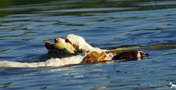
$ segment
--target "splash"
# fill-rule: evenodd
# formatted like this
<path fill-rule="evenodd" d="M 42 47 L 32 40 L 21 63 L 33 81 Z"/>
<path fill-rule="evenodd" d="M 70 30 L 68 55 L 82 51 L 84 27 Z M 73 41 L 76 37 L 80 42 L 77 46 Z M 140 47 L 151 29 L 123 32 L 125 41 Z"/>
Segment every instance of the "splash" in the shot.
<path fill-rule="evenodd" d="M 82 59 L 83 61 L 83 56 L 79 55 L 76 56 L 75 56 L 64 58 L 53 58 L 46 60 L 48 61 L 43 62 L 29 63 L 18 62 L 4 61 L 0 61 L 0 68 L 32 68 L 47 67 L 56 67 L 68 65 L 77 64 L 81 63 Z"/>

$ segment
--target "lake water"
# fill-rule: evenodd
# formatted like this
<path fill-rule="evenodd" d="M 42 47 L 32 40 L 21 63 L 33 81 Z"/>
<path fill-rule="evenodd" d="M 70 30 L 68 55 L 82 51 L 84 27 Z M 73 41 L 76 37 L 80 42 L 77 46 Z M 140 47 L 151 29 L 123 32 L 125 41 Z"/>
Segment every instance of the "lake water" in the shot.
<path fill-rule="evenodd" d="M 31 62 L 36 62 L 43 61 L 47 59 L 46 55 L 47 51 L 42 42 L 47 40 L 53 42 L 55 37 L 65 38 L 67 34 L 75 34 L 84 37 L 88 43 L 95 47 L 106 49 L 133 46 L 144 46 L 167 45 L 176 46 L 176 0 L 0 0 L 0 61 L 8 60 L 6 61 Z M 176 48 L 171 49 L 157 50 L 143 50 L 144 52 L 154 54 L 151 56 L 147 57 L 143 60 L 139 61 L 135 61 L 121 62 L 117 61 L 105 64 L 76 65 L 59 67 L 41 68 L 0 68 L 0 90 L 40 90 L 44 89 L 49 90 L 121 90 L 140 90 L 151 89 L 149 90 L 157 89 L 170 89 L 171 87 L 170 82 L 176 85 Z"/>

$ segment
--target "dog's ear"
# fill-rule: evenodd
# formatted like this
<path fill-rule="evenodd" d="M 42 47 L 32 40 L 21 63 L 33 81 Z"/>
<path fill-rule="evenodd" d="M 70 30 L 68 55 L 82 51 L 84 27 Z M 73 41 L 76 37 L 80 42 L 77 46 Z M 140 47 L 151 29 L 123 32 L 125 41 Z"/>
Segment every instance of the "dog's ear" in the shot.
<path fill-rule="evenodd" d="M 65 42 L 69 43 L 79 52 L 84 52 L 88 51 L 93 48 L 92 46 L 87 43 L 83 37 L 71 34 L 67 35 L 67 36 L 65 40 Z"/>
<path fill-rule="evenodd" d="M 93 52 L 89 52 L 84 58 L 82 62 L 83 63 L 95 63 L 101 61 L 105 61 L 106 57 L 107 57 L 105 52 L 103 50 L 102 52 L 92 51 Z"/>

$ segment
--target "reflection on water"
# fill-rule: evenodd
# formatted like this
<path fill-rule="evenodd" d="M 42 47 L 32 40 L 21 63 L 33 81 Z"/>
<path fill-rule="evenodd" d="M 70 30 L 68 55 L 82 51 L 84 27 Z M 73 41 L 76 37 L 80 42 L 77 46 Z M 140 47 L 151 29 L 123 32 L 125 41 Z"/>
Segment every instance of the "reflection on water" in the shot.
<path fill-rule="evenodd" d="M 0 3 L 0 60 L 27 62 L 35 62 L 47 60 L 46 53 L 47 51 L 42 43 L 45 40 L 53 42 L 53 39 L 57 37 L 63 38 L 70 33 L 79 35 L 85 38 L 87 42 L 96 47 L 107 49 L 120 47 L 141 46 L 169 45 L 174 47 L 176 44 L 175 32 L 176 26 L 176 0 L 93 0 L 40 0 L 1 0 Z M 175 47 L 170 49 L 156 50 L 142 50 L 145 52 L 153 54 L 153 56 L 148 57 L 144 60 L 140 61 L 120 62 L 110 62 L 106 64 L 77 65 L 51 68 L 20 69 L 6 69 L 4 68 L 0 69 L 0 89 L 5 90 L 13 90 L 50 89 L 48 90 L 57 89 L 77 89 L 83 90 L 91 89 L 95 90 L 104 89 L 128 89 L 132 90 L 143 89 L 168 89 L 171 87 L 165 85 L 171 82 L 176 85 L 175 70 L 176 65 L 175 60 L 176 51 Z M 150 85 L 162 85 L 154 87 Z"/>

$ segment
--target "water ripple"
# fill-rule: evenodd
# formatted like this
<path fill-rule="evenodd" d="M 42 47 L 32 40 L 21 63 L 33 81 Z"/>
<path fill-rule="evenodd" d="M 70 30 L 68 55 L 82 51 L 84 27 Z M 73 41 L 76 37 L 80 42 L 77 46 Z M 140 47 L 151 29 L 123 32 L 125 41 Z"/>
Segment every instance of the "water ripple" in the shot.
<path fill-rule="evenodd" d="M 175 46 L 176 42 L 175 34 L 176 24 L 175 18 L 176 12 L 176 2 L 173 0 L 152 0 L 148 1 L 144 0 L 91 0 L 88 1 L 84 0 L 65 0 L 67 1 L 60 0 L 42 1 L 30 0 L 14 1 L 10 0 L 8 1 L 2 0 L 3 3 L 0 3 L 0 61 L 4 60 L 24 62 L 35 62 L 44 61 L 48 58 L 46 54 L 47 52 L 43 44 L 43 41 L 49 41 L 54 42 L 54 38 L 58 37 L 63 38 L 70 33 L 79 35 L 84 37 L 88 43 L 96 47 L 108 49 L 120 47 L 141 46 L 170 45 Z M 94 90 L 105 89 L 128 89 L 132 90 L 145 89 L 168 89 L 171 87 L 167 85 L 171 82 L 176 84 L 175 71 L 176 64 L 175 61 L 175 55 L 176 49 L 172 47 L 171 49 L 159 50 L 143 50 L 144 52 L 153 54 L 152 56 L 148 57 L 141 61 L 119 62 L 120 61 L 111 62 L 107 64 L 74 65 L 51 68 L 53 67 L 47 68 L 21 69 L 15 68 L 11 69 L 5 68 L 0 68 L 0 89 L 5 90 L 14 90 L 49 89 L 53 90 L 64 89 L 88 90 L 89 89 Z"/>

